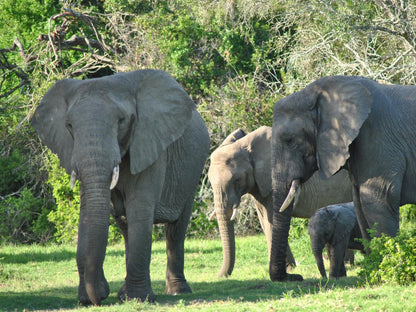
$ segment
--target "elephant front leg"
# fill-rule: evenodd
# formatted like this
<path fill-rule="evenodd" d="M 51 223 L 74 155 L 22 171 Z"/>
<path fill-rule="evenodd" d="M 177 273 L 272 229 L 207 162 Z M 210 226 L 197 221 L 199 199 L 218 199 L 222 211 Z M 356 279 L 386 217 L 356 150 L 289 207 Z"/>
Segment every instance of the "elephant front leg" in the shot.
<path fill-rule="evenodd" d="M 168 223 L 165 225 L 166 231 L 167 264 L 166 277 L 166 288 L 165 293 L 171 295 L 176 295 L 186 293 L 193 293 L 185 278 L 184 271 L 184 243 L 186 231 L 190 216 L 191 209 L 185 209 L 178 221 L 172 223 Z M 190 205 L 192 206 L 192 201 Z"/>
<path fill-rule="evenodd" d="M 129 169 L 125 167 L 121 168 L 120 179 L 117 187 L 125 194 L 124 204 L 126 215 L 127 225 L 126 262 L 127 272 L 125 282 L 121 289 L 119 290 L 118 297 L 123 300 L 136 298 L 145 301 L 154 302 L 156 298 L 151 286 L 150 273 L 149 269 L 151 257 L 152 235 L 153 225 L 156 205 L 160 201 L 164 180 L 164 176 L 166 169 L 165 155 L 161 155 L 156 162 L 138 175 L 130 176 Z"/>
<path fill-rule="evenodd" d="M 156 298 L 151 286 L 150 273 L 149 269 L 151 256 L 152 230 L 153 220 L 151 219 L 146 222 L 132 223 L 128 222 L 128 240 L 126 243 L 126 261 L 127 273 L 125 282 L 118 292 L 119 299 L 123 301 L 131 299 L 139 299 L 143 301 L 155 302 Z"/>

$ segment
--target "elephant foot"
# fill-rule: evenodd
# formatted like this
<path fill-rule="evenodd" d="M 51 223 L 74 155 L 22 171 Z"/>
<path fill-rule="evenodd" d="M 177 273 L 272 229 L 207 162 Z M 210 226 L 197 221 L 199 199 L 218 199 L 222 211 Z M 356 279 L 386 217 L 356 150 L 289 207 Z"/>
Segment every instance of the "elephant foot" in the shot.
<path fill-rule="evenodd" d="M 176 281 L 174 282 L 170 281 L 169 283 L 167 280 L 166 285 L 166 287 L 165 294 L 172 295 L 176 295 L 188 293 L 192 293 L 192 291 L 190 287 L 187 283 L 186 280 L 179 280 L 181 281 Z"/>
<path fill-rule="evenodd" d="M 98 286 L 99 301 L 94 303 L 94 304 L 99 305 L 102 300 L 106 299 L 109 295 L 110 291 L 108 283 L 104 277 L 99 283 Z M 79 285 L 78 292 L 78 299 L 80 303 L 84 305 L 88 305 L 92 303 L 91 299 L 90 299 L 86 290 L 85 285 L 84 283 L 83 283 Z"/>
<path fill-rule="evenodd" d="M 291 274 L 285 273 L 287 274 L 278 275 L 274 276 L 270 275 L 270 277 L 273 282 L 278 281 L 282 282 L 285 281 L 303 281 L 303 279 L 302 275 L 296 274 Z"/>
<path fill-rule="evenodd" d="M 137 299 L 143 302 L 148 301 L 146 302 L 153 303 L 156 301 L 156 296 L 150 288 L 150 290 L 130 291 L 130 289 L 127 293 L 126 284 L 124 283 L 118 292 L 117 297 L 122 301 L 126 301 L 134 299 Z"/>

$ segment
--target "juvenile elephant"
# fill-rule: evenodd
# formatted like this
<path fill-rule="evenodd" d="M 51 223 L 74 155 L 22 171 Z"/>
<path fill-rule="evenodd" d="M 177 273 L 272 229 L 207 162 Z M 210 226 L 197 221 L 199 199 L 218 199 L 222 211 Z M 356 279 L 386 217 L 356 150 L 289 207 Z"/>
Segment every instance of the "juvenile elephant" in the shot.
<path fill-rule="evenodd" d="M 215 212 L 217 217 L 223 248 L 223 263 L 219 275 L 228 275 L 232 273 L 235 261 L 235 247 L 234 224 L 232 216 L 240 204 L 241 196 L 248 193 L 256 199 L 256 206 L 259 219 L 267 241 L 269 256 L 272 242 L 272 225 L 273 218 L 271 172 L 271 155 L 270 142 L 273 128 L 264 126 L 246 135 L 244 131 L 239 128 L 230 134 L 216 150 L 212 153 L 210 158 L 211 162 L 208 174 L 214 193 Z M 342 170 L 328 181 L 321 180 L 317 174 L 301 187 L 295 199 L 293 216 L 297 217 L 308 218 L 319 208 L 331 204 L 352 201 L 352 187 L 346 171 Z M 287 247 L 287 259 L 291 265 L 296 265 L 289 247 Z"/>
<path fill-rule="evenodd" d="M 370 79 L 354 76 L 333 76 L 319 79 L 307 86 L 302 90 L 278 101 L 275 105 L 273 114 L 272 153 L 273 207 L 274 212 L 272 248 L 270 267 L 270 280 L 302 280 L 302 276 L 286 274 L 285 251 L 293 207 L 291 203 L 298 187 L 307 181 L 317 170 L 323 178 L 328 178 L 343 168 L 348 170 L 353 186 L 353 196 L 354 206 L 363 239 L 369 240 L 367 229 L 372 228 L 378 222 L 377 235 L 384 233 L 391 236 L 395 236 L 399 227 L 399 206 L 408 203 L 416 203 L 416 124 L 413 119 L 416 114 L 416 86 L 384 85 Z"/>
<path fill-rule="evenodd" d="M 310 237 L 312 250 L 319 270 L 323 278 L 327 278 L 322 255 L 323 248 L 326 246 L 327 251 L 330 261 L 330 278 L 337 278 L 346 276 L 346 271 L 344 263 L 344 259 L 347 248 L 350 249 L 364 250 L 363 245 L 354 239 L 361 238 L 361 233 L 354 210 L 353 202 L 331 205 L 319 209 L 311 216 L 309 221 L 308 230 Z"/>
<path fill-rule="evenodd" d="M 81 183 L 81 200 L 77 255 L 79 278 L 79 302 L 98 304 L 109 295 L 109 286 L 104 276 L 103 267 L 107 242 L 110 210 L 114 215 L 125 239 L 127 276 L 118 294 L 121 299 L 130 298 L 153 301 L 155 297 L 151 287 L 149 269 L 152 239 L 152 224 L 165 222 L 167 251 L 166 294 L 175 294 L 191 292 L 184 275 L 184 238 L 193 205 L 194 196 L 201 172 L 209 152 L 209 138 L 207 130 L 192 100 L 174 79 L 165 72 L 156 70 L 140 70 L 95 79 L 81 80 L 67 79 L 59 81 L 50 88 L 37 108 L 31 122 L 41 139 L 60 159 L 61 164 L 71 176 L 72 184 L 78 178 Z"/>

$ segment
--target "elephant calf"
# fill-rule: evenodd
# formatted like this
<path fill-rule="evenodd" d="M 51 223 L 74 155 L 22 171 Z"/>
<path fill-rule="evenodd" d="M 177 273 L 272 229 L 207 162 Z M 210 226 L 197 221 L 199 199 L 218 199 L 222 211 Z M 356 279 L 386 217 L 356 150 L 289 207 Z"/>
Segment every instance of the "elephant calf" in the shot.
<path fill-rule="evenodd" d="M 322 252 L 325 245 L 327 250 L 330 261 L 330 278 L 339 278 L 347 275 L 344 263 L 344 258 L 347 248 L 354 249 L 363 250 L 363 245 L 354 239 L 361 238 L 361 233 L 354 210 L 354 206 L 352 202 L 347 203 L 327 206 L 317 210 L 310 218 L 308 231 L 310 236 L 312 249 L 319 270 L 323 278 L 327 278 L 322 256 Z"/>

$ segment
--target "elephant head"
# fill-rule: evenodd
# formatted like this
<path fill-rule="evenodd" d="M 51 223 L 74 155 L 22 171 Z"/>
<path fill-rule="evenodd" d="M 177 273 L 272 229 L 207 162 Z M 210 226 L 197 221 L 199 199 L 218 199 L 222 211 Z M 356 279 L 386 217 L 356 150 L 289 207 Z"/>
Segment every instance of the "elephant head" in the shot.
<path fill-rule="evenodd" d="M 54 84 L 46 94 L 37 108 L 31 121 L 40 138 L 60 159 L 61 165 L 72 178 L 72 182 L 76 177 L 81 183 L 81 200 L 77 255 L 77 261 L 80 279 L 79 298 L 81 302 L 90 302 L 97 304 L 108 296 L 109 290 L 102 268 L 107 243 L 110 208 L 110 188 L 117 184 L 119 165 L 123 158 L 127 163 L 131 174 L 138 174 L 151 165 L 168 146 L 182 135 L 192 115 L 192 111 L 195 105 L 186 93 L 172 77 L 163 71 L 151 70 L 141 70 L 128 73 L 122 73 L 95 79 L 82 80 L 65 79 Z"/>
<path fill-rule="evenodd" d="M 298 187 L 310 178 L 315 171 L 319 170 L 321 176 L 327 178 L 339 171 L 346 163 L 349 158 L 349 148 L 359 133 L 371 110 L 373 99 L 370 90 L 359 77 L 349 77 L 337 76 L 319 79 L 302 90 L 287 97 L 277 102 L 274 108 L 272 140 L 272 178 L 273 200 L 273 233 L 271 258 L 269 270 L 271 281 L 288 279 L 299 280 L 303 278 L 299 275 L 287 275 L 284 250 L 286 250 L 288 235 L 293 207 L 292 201 Z"/>
<path fill-rule="evenodd" d="M 271 128 L 264 126 L 246 135 L 244 131 L 240 129 L 236 130 L 227 137 L 223 142 L 211 155 L 211 162 L 208 174 L 214 193 L 215 212 L 217 217 L 223 248 L 223 264 L 218 276 L 226 276 L 232 273 L 235 261 L 235 251 L 234 218 L 242 196 L 247 193 L 251 193 L 256 197 L 260 196 L 265 197 L 271 193 L 270 158 L 270 146 Z"/>

